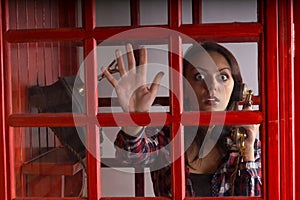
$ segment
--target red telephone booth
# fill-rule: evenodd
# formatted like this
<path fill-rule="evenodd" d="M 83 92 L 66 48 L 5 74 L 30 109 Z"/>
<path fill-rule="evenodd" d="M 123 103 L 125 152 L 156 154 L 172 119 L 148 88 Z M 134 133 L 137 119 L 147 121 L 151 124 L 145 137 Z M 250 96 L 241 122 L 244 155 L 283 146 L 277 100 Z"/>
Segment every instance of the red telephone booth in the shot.
<path fill-rule="evenodd" d="M 194 113 L 185 112 L 182 108 L 183 95 L 181 78 L 176 74 L 182 71 L 182 57 L 168 52 L 164 58 L 171 68 L 167 73 L 167 84 L 170 90 L 175 92 L 157 97 L 156 102 L 168 108 L 153 113 L 153 125 L 160 124 L 161 118 L 171 129 L 171 137 L 175 137 L 182 133 L 184 125 L 209 125 L 212 113 L 216 116 L 225 116 L 223 125 L 261 124 L 259 134 L 262 144 L 262 161 L 263 187 L 262 196 L 250 199 L 296 199 L 298 186 L 296 168 L 298 164 L 295 158 L 295 150 L 299 140 L 295 133 L 299 128 L 297 124 L 298 104 L 295 100 L 298 79 L 294 77 L 294 51 L 297 46 L 298 15 L 295 2 L 287 0 L 256 0 L 242 1 L 172 0 L 159 1 L 131 0 L 120 1 L 92 0 L 65 1 L 53 0 L 42 1 L 34 0 L 0 0 L 1 29 L 0 36 L 1 121 L 0 170 L 3 175 L 0 179 L 0 199 L 7 200 L 36 199 L 132 199 L 136 198 L 151 199 L 162 198 L 147 195 L 147 173 L 133 171 L 130 184 L 122 183 L 112 177 L 115 172 L 104 173 L 111 166 L 118 168 L 127 168 L 112 158 L 103 158 L 100 134 L 102 130 L 133 124 L 127 115 L 118 111 L 103 111 L 104 107 L 109 107 L 117 105 L 115 97 L 101 97 L 105 89 L 99 86 L 97 78 L 99 72 L 98 65 L 104 53 L 94 51 L 98 45 L 110 38 L 118 38 L 104 44 L 105 48 L 114 49 L 129 40 L 136 44 L 163 46 L 168 48 L 170 52 L 183 53 L 189 41 L 184 40 L 180 35 L 162 35 L 163 32 L 144 32 L 122 40 L 122 34 L 136 29 L 157 30 L 163 29 L 180 33 L 198 42 L 209 40 L 224 44 L 238 53 L 238 47 L 252 47 L 255 64 L 244 70 L 252 70 L 257 90 L 254 96 L 255 110 L 246 112 L 232 111 L 217 113 L 198 112 Z M 80 97 L 84 103 L 83 110 L 77 113 L 68 112 L 62 108 L 63 112 L 41 112 L 35 107 L 30 106 L 30 95 L 29 88 L 36 86 L 42 87 L 52 85 L 62 77 L 76 76 L 81 68 L 82 62 L 86 66 L 81 73 L 84 84 L 84 95 Z M 84 158 L 85 168 L 76 156 L 68 154 L 64 149 L 64 145 L 54 132 L 60 128 L 71 128 L 76 126 L 81 127 L 85 133 L 86 147 L 97 151 L 87 151 Z M 190 199 L 185 197 L 184 168 L 184 158 L 180 155 L 172 165 L 172 199 Z M 114 191 L 132 184 L 132 195 L 111 196 L 105 191 L 109 184 L 115 185 Z M 131 116 L 138 125 L 145 125 L 149 123 L 148 113 L 133 113 Z M 226 11 L 230 14 L 240 13 L 249 14 L 248 18 L 230 17 L 221 14 Z M 172 153 L 184 144 L 180 138 L 171 148 Z M 220 19 L 212 19 L 210 15 L 218 15 Z M 121 123 L 116 123 L 115 118 L 123 119 Z M 137 185 L 141 185 L 145 188 L 142 192 Z M 296 54 L 295 66 L 299 63 Z M 235 199 L 246 199 L 246 197 L 235 197 Z M 57 91 L 60 96 L 68 95 Z M 108 134 L 105 139 L 114 137 Z M 227 198 L 207 198 L 211 199 L 229 199 Z M 295 75 L 299 72 L 295 67 Z M 202 120 L 194 120 L 200 116 Z M 182 156 L 184 149 L 180 148 Z M 82 196 L 84 190 L 86 195 Z"/>

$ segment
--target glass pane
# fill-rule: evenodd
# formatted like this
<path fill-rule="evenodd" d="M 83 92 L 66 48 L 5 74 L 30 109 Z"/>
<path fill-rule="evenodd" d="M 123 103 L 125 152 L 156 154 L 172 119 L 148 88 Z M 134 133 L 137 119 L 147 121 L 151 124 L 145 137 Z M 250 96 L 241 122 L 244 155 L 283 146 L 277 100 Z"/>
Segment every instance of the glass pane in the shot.
<path fill-rule="evenodd" d="M 66 1 L 55 0 L 37 1 L 33 1 L 30 0 L 26 1 L 8 1 L 9 11 L 9 29 L 28 29 L 51 28 L 78 27 L 82 26 L 81 22 L 77 20 L 81 18 L 81 12 L 78 12 L 78 8 L 81 8 L 81 1 L 74 1 L 70 0 Z"/>
<path fill-rule="evenodd" d="M 247 135 L 242 125 L 230 126 L 209 124 L 209 126 L 200 127 L 192 126 L 185 126 L 184 129 L 185 159 L 187 164 L 187 168 L 186 172 L 187 182 L 191 183 L 186 192 L 186 197 L 194 196 L 198 197 L 225 196 L 247 196 L 251 195 L 256 196 L 261 196 L 262 183 L 261 168 L 261 148 L 259 138 L 259 131 L 250 132 L 247 128 Z M 250 169 L 253 175 L 250 178 Z M 258 127 L 260 125 L 249 125 Z M 234 184 L 234 193 L 232 192 L 233 188 Z M 248 141 L 247 145 L 244 141 Z M 249 137 L 251 135 L 254 137 Z"/>
<path fill-rule="evenodd" d="M 141 0 L 140 3 L 140 24 L 143 25 L 157 25 L 168 24 L 168 1 L 166 0 L 154 0 L 150 1 L 146 0 Z"/>
<path fill-rule="evenodd" d="M 242 0 L 244 1 L 234 0 L 225 1 L 219 0 L 202 0 L 202 23 L 210 23 L 245 22 L 257 22 L 257 0 Z M 193 7 L 192 0 L 183 0 L 182 3 L 182 24 L 192 24 L 193 20 Z"/>
<path fill-rule="evenodd" d="M 167 152 L 170 148 L 169 144 L 163 144 L 163 141 L 156 142 L 156 147 L 152 146 L 154 148 L 162 148 L 157 146 L 164 145 L 165 148 L 157 149 L 152 152 L 145 153 L 139 153 L 134 151 L 130 153 L 126 148 L 129 147 L 133 147 L 126 141 L 127 139 L 123 137 L 123 133 L 120 132 L 120 128 L 114 127 L 103 127 L 101 132 L 103 137 L 101 148 L 102 152 L 101 157 L 101 162 L 102 170 L 101 168 L 102 194 L 106 197 L 127 197 L 146 196 L 151 197 L 155 196 L 154 191 L 159 192 L 158 183 L 163 180 L 160 178 L 156 179 L 158 175 L 167 177 L 166 184 L 167 182 L 166 188 L 171 187 L 171 178 L 170 163 L 164 159 L 170 156 Z M 148 141 L 152 140 L 154 146 L 154 138 L 158 136 L 157 134 L 161 129 L 161 127 L 147 127 L 146 130 L 148 134 L 152 134 Z M 168 140 L 171 139 L 167 135 L 168 131 L 166 131 L 166 135 L 160 137 Z M 168 196 L 168 191 L 163 191 L 160 196 Z M 156 189 L 155 190 L 152 183 L 155 184 Z M 113 188 L 119 187 L 117 191 Z"/>
<path fill-rule="evenodd" d="M 259 71 L 258 66 L 258 47 L 257 43 L 253 42 L 246 42 L 242 43 L 219 43 L 221 44 L 232 52 L 236 58 L 238 63 L 240 67 L 241 73 L 243 78 L 243 82 L 246 83 L 249 89 L 253 90 L 255 95 L 259 95 L 259 82 L 258 75 Z"/>
<path fill-rule="evenodd" d="M 34 197 L 78 197 L 82 195 L 82 190 L 86 187 L 84 179 L 85 174 L 84 169 L 85 163 L 84 159 L 86 154 L 84 145 L 73 127 L 59 127 L 53 128 L 39 127 L 31 127 L 27 128 L 12 128 L 14 140 L 14 153 L 16 194 L 17 198 Z"/>
<path fill-rule="evenodd" d="M 150 112 L 169 112 L 169 78 L 168 45 L 143 45 L 147 50 L 148 59 L 146 79 L 146 84 L 150 87 L 152 83 L 154 78 L 160 71 L 164 72 L 164 75 L 157 93 L 157 97 L 155 101 L 153 106 L 151 107 Z M 100 81 L 98 85 L 98 89 L 100 100 L 99 112 L 118 112 L 122 111 L 118 102 L 116 92 L 115 90 L 105 77 Z M 117 49 L 121 50 L 123 59 L 127 69 L 128 69 L 127 62 L 127 57 L 125 47 L 124 45 L 120 46 L 109 46 L 99 45 L 97 49 L 98 59 L 98 66 L 108 66 L 115 58 L 115 52 Z M 113 73 L 114 78 L 119 81 L 126 81 L 126 76 L 124 79 L 120 79 L 119 73 Z M 102 98 L 112 98 L 110 103 L 103 103 Z M 138 44 L 135 50 L 138 50 L 139 46 Z M 101 74 L 101 69 L 99 69 L 99 74 Z M 142 66 L 137 65 L 141 68 Z"/>
<path fill-rule="evenodd" d="M 230 0 L 225 2 L 222 0 L 203 0 L 202 9 L 203 14 L 202 15 L 202 19 L 203 23 L 211 23 L 232 22 L 256 22 L 257 20 L 257 1 L 255 0 Z"/>
<path fill-rule="evenodd" d="M 131 24 L 130 15 L 130 0 L 113 0 L 115 1 L 107 0 L 99 0 L 97 1 L 96 2 L 96 25 L 99 26 L 128 26 Z"/>
<path fill-rule="evenodd" d="M 182 24 L 192 24 L 193 20 L 192 19 L 193 14 L 192 7 L 193 7 L 192 4 L 192 0 L 183 0 L 182 3 Z"/>
<path fill-rule="evenodd" d="M 102 191 L 103 196 L 108 197 L 124 196 L 128 196 L 135 197 L 135 171 L 132 166 L 126 167 L 120 158 L 116 159 L 115 155 L 116 151 L 114 144 L 115 140 L 120 128 L 116 127 L 102 127 L 101 130 L 102 137 L 101 150 L 101 159 L 102 167 L 101 171 Z M 114 188 L 118 187 L 117 192 Z"/>
<path fill-rule="evenodd" d="M 245 42 L 241 43 L 218 43 L 229 50 L 233 55 L 238 63 L 243 81 L 247 85 L 248 89 L 250 89 L 254 91 L 254 95 L 259 95 L 259 81 L 258 76 L 259 78 L 258 72 L 259 74 L 258 67 L 258 48 L 257 43 L 253 42 Z M 184 44 L 182 48 L 183 48 L 183 53 L 185 54 L 187 49 L 192 45 L 188 44 Z"/>
<path fill-rule="evenodd" d="M 10 61 L 9 61 L 12 72 L 10 82 L 12 86 L 12 94 L 14 97 L 12 100 L 13 106 L 13 113 L 36 112 L 72 112 L 72 96 L 68 94 L 69 87 L 72 87 L 73 81 L 72 77 L 75 77 L 82 61 L 82 46 L 81 42 L 38 42 L 36 43 L 13 43 L 9 45 L 10 51 Z M 66 106 L 68 103 L 69 107 Z"/>
<path fill-rule="evenodd" d="M 218 111 L 239 111 L 239 104 L 242 99 L 240 94 L 244 91 L 239 86 L 239 82 L 243 76 L 255 76 L 254 82 L 257 83 L 257 43 L 226 43 L 220 44 L 208 42 L 201 45 L 184 45 L 184 81 L 183 85 L 184 95 L 184 107 L 185 111 L 203 111 L 209 112 L 213 111 L 210 117 L 210 123 L 205 126 L 188 126 L 187 124 L 191 122 L 203 122 L 197 112 L 192 115 L 183 115 L 182 121 L 185 122 L 184 132 L 185 156 L 188 169 L 186 173 L 187 181 L 191 186 L 187 188 L 186 197 L 195 195 L 200 197 L 215 196 L 245 196 L 252 194 L 255 196 L 261 196 L 261 162 L 260 158 L 259 125 L 235 125 L 233 126 L 225 124 L 225 115 Z M 254 68 L 254 74 L 240 74 L 238 65 L 247 61 L 251 64 L 248 68 Z M 249 174 L 245 169 L 251 169 L 254 173 L 249 182 Z M 217 120 L 218 124 L 212 122 Z M 250 62 L 246 59 L 252 59 Z"/>

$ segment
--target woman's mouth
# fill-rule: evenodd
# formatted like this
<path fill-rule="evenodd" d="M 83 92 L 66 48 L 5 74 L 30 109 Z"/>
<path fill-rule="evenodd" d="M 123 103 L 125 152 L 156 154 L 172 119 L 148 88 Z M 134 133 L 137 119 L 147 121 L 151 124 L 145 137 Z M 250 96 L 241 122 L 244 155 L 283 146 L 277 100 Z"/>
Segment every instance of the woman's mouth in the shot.
<path fill-rule="evenodd" d="M 217 97 L 214 96 L 206 98 L 205 103 L 209 105 L 215 105 L 219 103 L 220 101 Z"/>

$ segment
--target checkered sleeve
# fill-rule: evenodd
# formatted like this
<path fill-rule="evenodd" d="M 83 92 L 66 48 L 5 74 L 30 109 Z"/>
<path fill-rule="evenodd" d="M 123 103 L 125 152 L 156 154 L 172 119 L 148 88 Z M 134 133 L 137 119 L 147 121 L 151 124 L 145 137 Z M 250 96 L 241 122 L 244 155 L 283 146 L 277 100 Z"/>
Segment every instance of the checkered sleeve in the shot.
<path fill-rule="evenodd" d="M 158 155 L 158 150 L 162 148 L 168 143 L 168 139 L 165 136 L 163 131 L 157 131 L 154 129 L 147 129 L 143 128 L 136 136 L 131 136 L 127 134 L 121 129 L 118 134 L 114 143 L 116 151 L 116 158 L 118 158 L 124 162 L 134 164 L 145 165 L 150 164 L 154 162 Z"/>
<path fill-rule="evenodd" d="M 236 195 L 245 196 L 260 196 L 261 194 L 262 181 L 261 170 L 261 153 L 260 142 L 256 141 L 254 146 L 255 152 L 255 161 L 241 162 L 239 165 L 239 173 L 236 184 Z"/>

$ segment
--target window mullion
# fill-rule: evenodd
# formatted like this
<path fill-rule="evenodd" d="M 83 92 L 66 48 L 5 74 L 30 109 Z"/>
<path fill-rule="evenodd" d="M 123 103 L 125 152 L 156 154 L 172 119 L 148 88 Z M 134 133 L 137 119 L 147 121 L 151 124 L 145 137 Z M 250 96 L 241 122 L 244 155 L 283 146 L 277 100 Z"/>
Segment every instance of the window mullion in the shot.
<path fill-rule="evenodd" d="M 193 24 L 200 24 L 202 21 L 202 0 L 192 0 L 193 16 Z"/>
<path fill-rule="evenodd" d="M 264 179 L 266 182 L 264 185 L 265 189 L 265 193 L 268 199 L 280 199 L 281 190 L 280 181 L 280 137 L 279 130 L 280 132 L 279 115 L 279 87 L 278 78 L 279 74 L 278 53 L 278 9 L 278 1 L 267 0 L 265 6 L 266 11 L 264 16 L 275 16 L 271 18 L 265 18 L 265 30 L 266 38 L 265 36 L 266 62 L 266 70 L 265 72 L 266 80 L 275 80 L 273 81 L 266 81 L 266 105 L 269 107 L 266 110 L 266 125 L 267 127 L 265 140 L 267 148 L 262 150 L 265 152 L 269 152 L 264 160 L 265 165 L 263 169 L 265 173 Z"/>
<path fill-rule="evenodd" d="M 130 12 L 131 18 L 131 24 L 132 26 L 136 26 L 140 25 L 140 0 L 130 0 L 131 6 L 130 4 L 131 14 Z"/>
<path fill-rule="evenodd" d="M 86 138 L 87 158 L 88 192 L 89 199 L 96 200 L 101 197 L 101 181 L 100 150 L 100 143 L 99 130 L 98 125 L 93 122 L 97 120 L 88 121 L 86 128 Z M 87 119 L 95 119 L 98 111 L 98 102 L 97 79 L 97 57 L 95 49 L 96 49 L 96 40 L 92 39 L 87 39 L 85 42 L 85 59 L 84 63 L 85 81 L 85 93 L 86 111 Z"/>
<path fill-rule="evenodd" d="M 181 46 L 182 42 L 180 37 L 176 36 L 170 38 L 170 52 L 169 62 L 172 70 L 170 70 L 170 86 L 171 90 L 170 99 L 170 112 L 172 116 L 177 116 L 181 115 L 183 108 L 183 81 L 181 76 L 182 72 L 182 50 Z M 184 199 L 185 193 L 185 177 L 184 160 L 184 156 L 180 156 L 177 160 L 178 155 L 183 155 L 184 151 L 183 131 L 183 127 L 179 120 L 179 122 L 173 122 L 171 125 L 171 131 L 172 131 L 171 135 L 173 143 L 171 147 L 172 151 L 171 151 L 173 159 L 172 170 L 172 180 L 173 194 L 174 199 Z"/>
<path fill-rule="evenodd" d="M 84 8 L 83 13 L 83 23 L 84 21 L 83 27 L 84 27 L 86 31 L 90 31 L 94 29 L 96 26 L 96 4 L 95 0 L 85 0 L 82 5 L 84 5 L 83 8 Z"/>
<path fill-rule="evenodd" d="M 181 26 L 182 14 L 182 8 L 181 10 L 182 1 L 180 0 L 169 0 L 169 26 L 172 28 L 180 27 Z"/>

